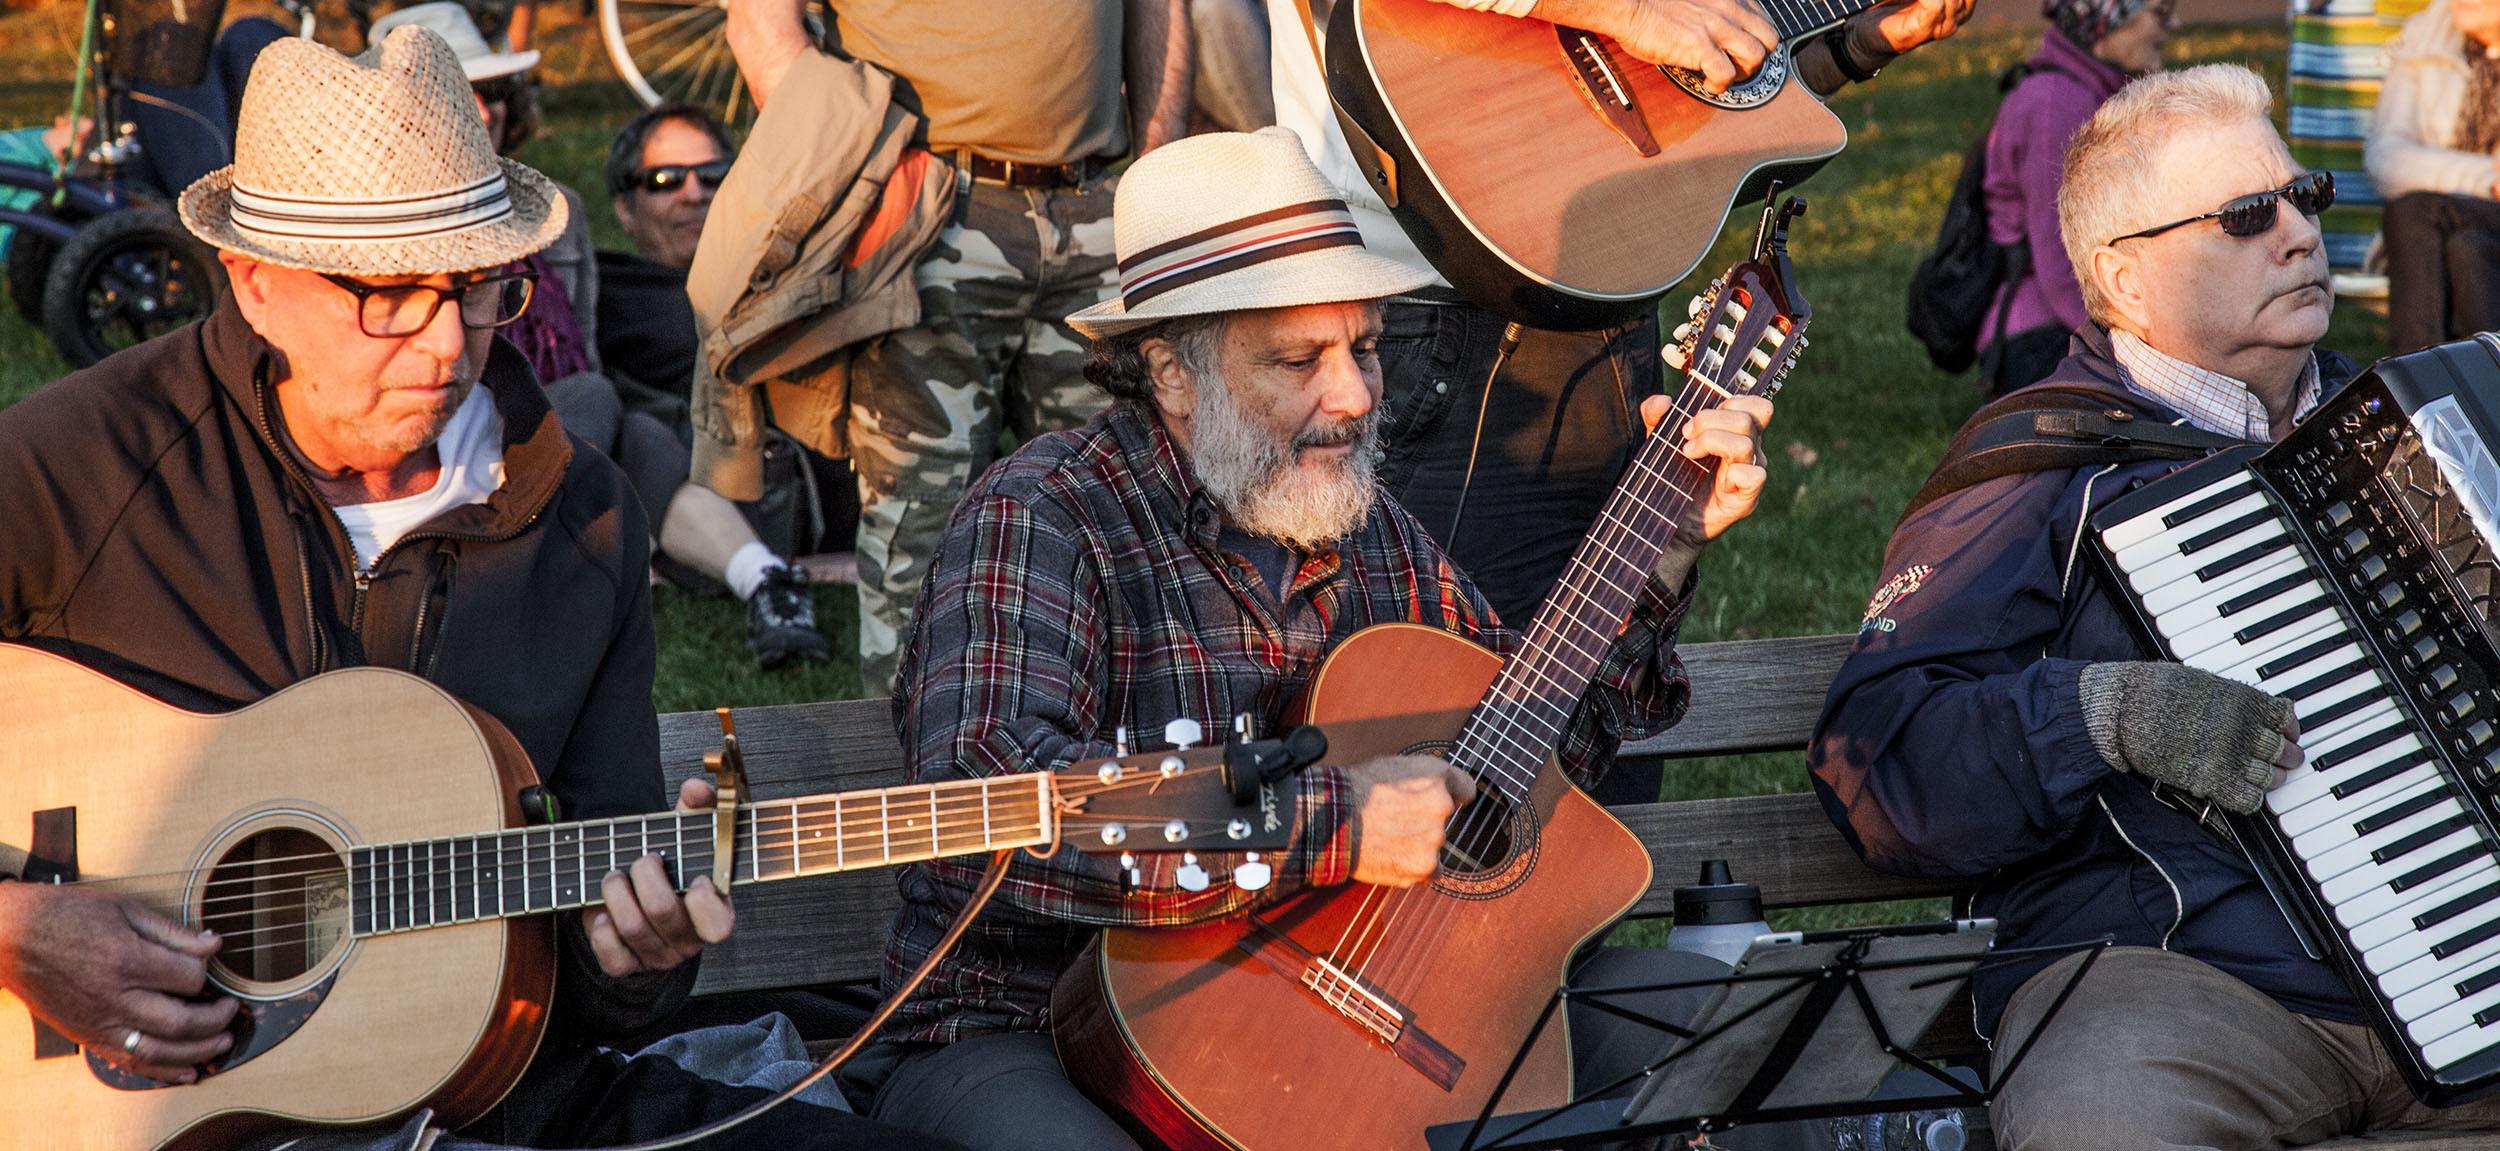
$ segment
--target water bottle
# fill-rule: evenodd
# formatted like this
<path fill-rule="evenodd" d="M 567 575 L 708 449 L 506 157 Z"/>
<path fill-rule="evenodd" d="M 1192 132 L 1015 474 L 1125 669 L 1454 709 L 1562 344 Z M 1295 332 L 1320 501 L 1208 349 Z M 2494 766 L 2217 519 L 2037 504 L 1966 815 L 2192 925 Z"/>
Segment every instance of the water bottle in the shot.
<path fill-rule="evenodd" d="M 1754 884 L 1733 882 L 1727 860 L 1707 860 L 1702 866 L 1698 883 L 1674 889 L 1673 924 L 1667 939 L 1668 949 L 1708 955 L 1732 966 L 1744 955 L 1755 937 L 1770 931 L 1763 919 L 1760 889 Z"/>
<path fill-rule="evenodd" d="M 1834 1121 L 1833 1134 L 1836 1151 L 1964 1151 L 1971 1146 L 1971 1132 L 1961 1109 L 1934 1111 L 1903 1112 L 1847 1117 Z"/>

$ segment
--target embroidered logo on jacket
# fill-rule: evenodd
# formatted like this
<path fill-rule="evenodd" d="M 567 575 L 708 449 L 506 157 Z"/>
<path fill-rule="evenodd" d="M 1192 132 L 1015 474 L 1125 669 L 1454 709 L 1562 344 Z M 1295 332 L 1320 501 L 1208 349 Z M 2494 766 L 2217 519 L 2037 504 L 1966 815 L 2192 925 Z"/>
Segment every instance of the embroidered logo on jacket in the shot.
<path fill-rule="evenodd" d="M 1882 616 L 1896 604 L 1918 590 L 1933 570 L 1929 565 L 1917 564 L 1906 569 L 1875 592 L 1862 618 L 1860 631 L 1893 631 L 1895 622 Z"/>

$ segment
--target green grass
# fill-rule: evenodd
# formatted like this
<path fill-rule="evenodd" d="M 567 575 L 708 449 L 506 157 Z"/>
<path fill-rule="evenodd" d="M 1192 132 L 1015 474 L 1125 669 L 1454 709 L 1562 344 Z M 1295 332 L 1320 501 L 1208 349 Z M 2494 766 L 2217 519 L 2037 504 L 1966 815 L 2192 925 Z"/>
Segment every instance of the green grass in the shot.
<path fill-rule="evenodd" d="M 1790 381 L 1766 445 L 1774 477 L 1758 514 L 1711 550 L 1703 592 L 1684 628 L 1687 641 L 1824 633 L 1853 627 L 1874 581 L 1892 521 L 1978 398 L 1972 379 L 1936 373 L 1903 326 L 1903 286 L 1931 238 L 1965 147 L 1995 111 L 1997 74 L 2032 48 L 2031 33 L 1989 29 L 1916 53 L 1833 102 L 1852 134 L 1852 146 L 1801 189 L 1812 209 L 1791 236 L 1795 269 L 1815 309 L 1809 349 Z M 725 597 L 664 591 L 657 597 L 661 652 L 655 703 L 664 710 L 852 697 L 859 687 L 848 664 L 768 674 L 757 672 L 743 650 L 741 606 Z M 596 55 L 595 35 L 586 26 L 558 23 L 548 35 L 553 83 L 544 92 L 548 132 L 521 156 L 581 192 L 601 244 L 623 244 L 596 175 L 610 133 L 634 108 Z M 1799 791 L 1807 784 L 1800 755 L 1769 754 L 1676 764 L 1665 783 L 1668 799 Z M 2277 26 L 2189 29 L 2172 41 L 2174 62 L 2238 61 L 2279 79 L 2288 36 Z M 59 374 L 59 361 L 7 309 L 0 309 L 0 404 Z M 2384 324 L 2375 317 L 2340 308 L 2328 342 L 2366 362 L 2384 350 Z M 0 112 L 26 123 L 58 113 L 67 83 L 0 86 Z M 852 646 L 856 604 L 847 589 L 822 589 L 818 609 L 838 652 Z M 0 20 L 0 65 L 39 52 L 40 35 L 4 36 L 41 12 Z M 1724 268 L 1749 240 L 1750 219 L 1738 220 L 1703 269 Z M 1860 917 L 1932 913 L 1933 905 L 1857 909 Z M 1700 278 L 1668 298 L 1674 313 Z M 1794 922 L 1831 922 L 1818 914 Z"/>

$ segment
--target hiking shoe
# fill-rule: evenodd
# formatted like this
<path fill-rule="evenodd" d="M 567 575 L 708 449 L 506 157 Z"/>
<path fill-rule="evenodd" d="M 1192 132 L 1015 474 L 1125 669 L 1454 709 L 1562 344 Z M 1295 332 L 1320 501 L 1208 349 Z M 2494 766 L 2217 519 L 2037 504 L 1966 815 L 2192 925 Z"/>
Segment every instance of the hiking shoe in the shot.
<path fill-rule="evenodd" d="M 752 597 L 747 602 L 747 642 L 760 667 L 770 670 L 794 658 L 821 663 L 830 659 L 829 644 L 816 625 L 807 577 L 802 570 L 786 565 L 770 569 Z"/>

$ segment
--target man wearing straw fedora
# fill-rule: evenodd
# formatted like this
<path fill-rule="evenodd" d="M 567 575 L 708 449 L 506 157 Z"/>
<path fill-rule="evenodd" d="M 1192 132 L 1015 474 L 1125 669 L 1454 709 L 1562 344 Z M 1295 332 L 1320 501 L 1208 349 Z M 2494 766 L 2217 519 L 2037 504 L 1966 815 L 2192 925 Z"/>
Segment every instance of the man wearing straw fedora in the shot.
<path fill-rule="evenodd" d="M 1245 713 L 1272 731 L 1331 647 L 1368 624 L 1405 621 L 1455 632 L 1507 653 L 1517 645 L 1471 582 L 1376 482 L 1380 300 L 1421 285 L 1431 274 L 1368 252 L 1350 214 L 1288 130 L 1178 140 L 1137 161 L 1122 178 L 1113 215 L 1121 291 L 1070 321 L 1093 341 L 1087 376 L 1113 396 L 1111 408 L 1079 429 L 1038 437 L 980 479 L 952 517 L 902 653 L 896 717 L 909 769 L 918 780 L 1027 771 L 1114 752 L 1115 733 Z M 1136 1147 L 1122 1127 L 1071 1087 L 1049 1038 L 1051 986 L 1104 924 L 1188 924 L 1244 912 L 1305 888 L 1351 882 L 1406 887 L 1434 875 L 1444 821 L 1473 794 L 1472 780 L 1439 758 L 1403 756 L 1306 770 L 1291 850 L 1272 858 L 1272 874 L 1181 887 L 1163 865 L 1151 863 L 1132 886 L 1109 861 L 1029 857 L 848 1078 L 873 1117 L 989 1150 Z M 1672 645 L 1701 545 L 1752 510 L 1766 473 L 1754 461 L 1768 402 L 1741 398 L 1691 421 L 1685 452 L 1717 468 L 1715 490 L 1679 528 L 1561 741 L 1561 764 L 1586 785 L 1623 739 L 1649 736 L 1677 718 L 1689 693 Z M 976 877 L 959 866 L 907 866 L 885 970 L 896 977 L 928 956 Z M 1617 1053 L 1636 1064 L 1655 1047 L 1626 1036 Z M 1603 1028 L 1589 1027 L 1584 1055 L 1602 1062 Z"/>
<path fill-rule="evenodd" d="M 57 382 L 0 414 L 0 640 L 53 650 L 186 709 L 229 711 L 324 670 L 365 664 L 412 670 L 499 719 L 523 746 L 569 818 L 600 818 L 665 806 L 651 693 L 654 661 L 646 522 L 616 466 L 565 433 L 518 352 L 493 336 L 530 303 L 529 277 L 503 270 L 562 231 L 566 210 L 545 176 L 493 154 L 453 51 L 432 31 L 402 28 L 353 62 L 308 40 L 283 40 L 262 55 L 243 98 L 234 165 L 199 179 L 179 200 L 185 225 L 220 250 L 232 288 L 213 316 Z M 479 1129 L 481 1138 L 566 1145 L 669 1133 L 728 1113 L 770 1092 L 704 1081 L 667 1060 L 627 1058 L 596 1043 L 655 1023 L 685 998 L 700 949 L 729 935 L 732 910 L 703 878 L 681 899 L 654 857 L 603 877 L 604 907 L 560 917 L 557 992 L 548 1037 L 521 1085 Z M 233 1042 L 234 1000 L 199 995 L 221 940 L 120 896 L 78 887 L 0 882 L 0 983 L 68 1038 L 148 1077 L 182 1083 Z M 928 1146 L 821 1107 L 791 1107 L 753 1129 L 774 1147 Z M 679 798 L 708 805 L 710 789 L 692 783 Z"/>

